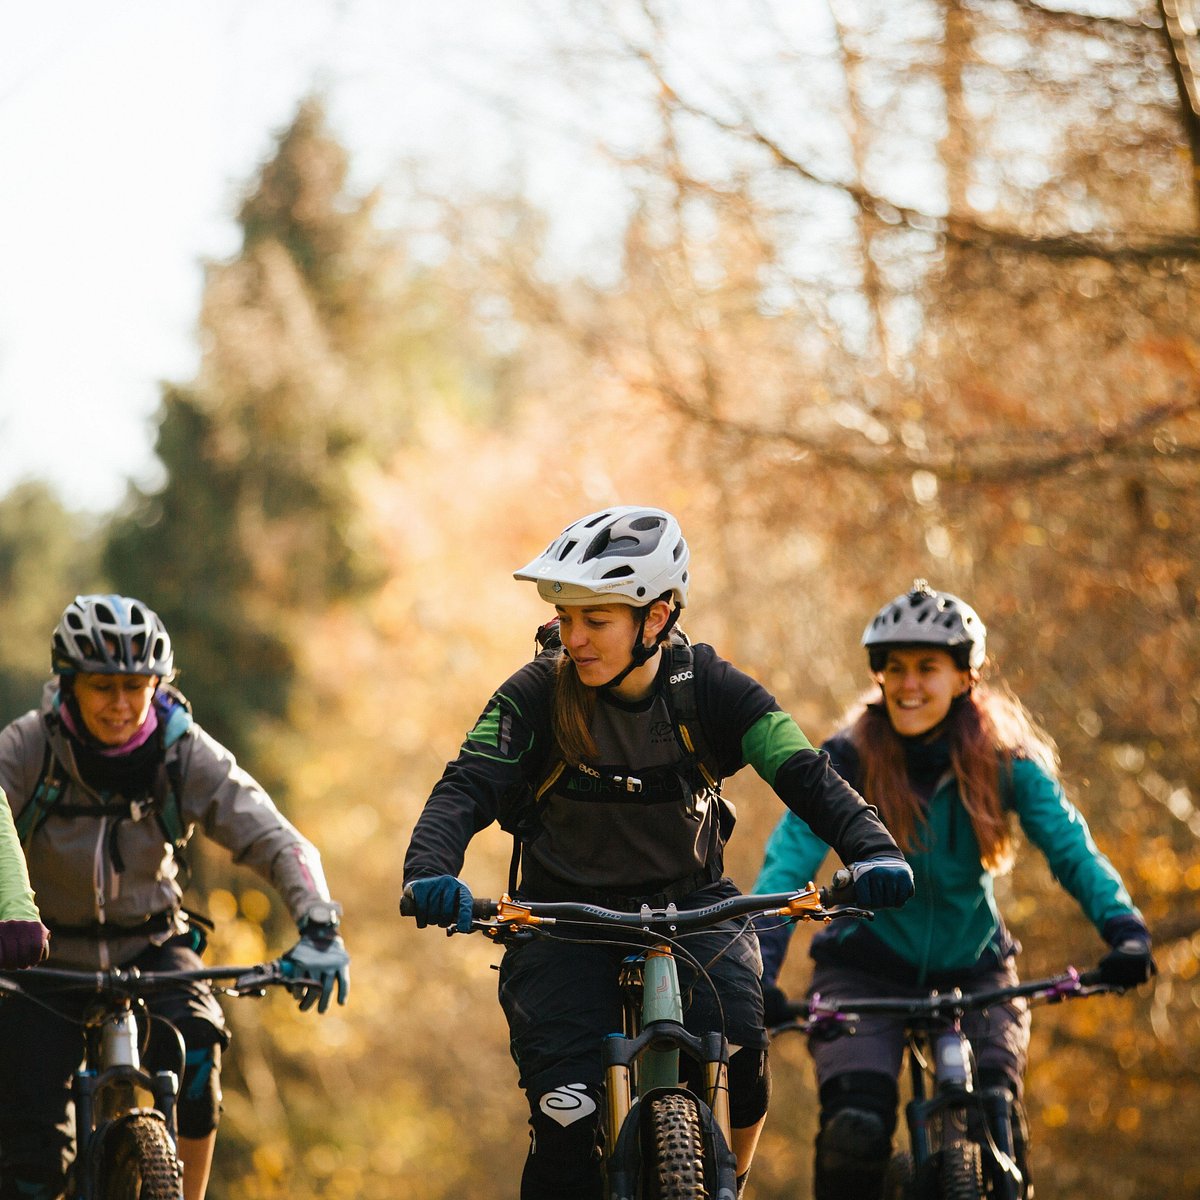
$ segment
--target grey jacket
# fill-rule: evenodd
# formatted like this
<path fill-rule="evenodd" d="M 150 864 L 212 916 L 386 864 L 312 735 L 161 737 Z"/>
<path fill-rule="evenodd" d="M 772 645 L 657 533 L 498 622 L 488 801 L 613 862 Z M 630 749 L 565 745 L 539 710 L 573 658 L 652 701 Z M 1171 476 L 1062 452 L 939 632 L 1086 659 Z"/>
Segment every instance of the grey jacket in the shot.
<path fill-rule="evenodd" d="M 155 931 L 103 936 L 54 933 L 50 964 L 103 969 L 129 960 L 151 943 L 161 943 L 189 928 L 183 912 L 180 866 L 158 820 L 151 815 L 136 817 L 55 815 L 53 810 L 28 839 L 25 848 L 30 877 L 46 925 L 137 927 L 158 916 Z M 317 850 L 282 815 L 259 784 L 237 764 L 232 754 L 195 724 L 185 710 L 175 710 L 185 731 L 168 744 L 166 758 L 180 784 L 179 806 L 189 838 L 196 827 L 272 885 L 298 923 L 316 902 L 330 899 Z M 17 819 L 33 795 L 42 776 L 47 743 L 61 765 L 65 783 L 59 801 L 65 805 L 102 804 L 103 798 L 80 779 L 71 745 L 57 713 L 57 679 L 47 685 L 41 709 L 28 712 L 0 731 L 0 784 Z M 112 851 L 114 821 L 123 870 L 117 870 Z"/>

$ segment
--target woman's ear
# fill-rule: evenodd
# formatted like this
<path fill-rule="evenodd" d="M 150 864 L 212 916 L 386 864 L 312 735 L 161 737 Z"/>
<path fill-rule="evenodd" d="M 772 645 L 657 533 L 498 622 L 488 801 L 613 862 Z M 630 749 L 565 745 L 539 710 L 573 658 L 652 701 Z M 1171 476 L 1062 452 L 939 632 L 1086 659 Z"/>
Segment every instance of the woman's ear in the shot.
<path fill-rule="evenodd" d="M 671 611 L 670 605 L 664 600 L 656 600 L 649 607 L 644 628 L 646 641 L 652 645 L 657 639 L 670 617 Z"/>

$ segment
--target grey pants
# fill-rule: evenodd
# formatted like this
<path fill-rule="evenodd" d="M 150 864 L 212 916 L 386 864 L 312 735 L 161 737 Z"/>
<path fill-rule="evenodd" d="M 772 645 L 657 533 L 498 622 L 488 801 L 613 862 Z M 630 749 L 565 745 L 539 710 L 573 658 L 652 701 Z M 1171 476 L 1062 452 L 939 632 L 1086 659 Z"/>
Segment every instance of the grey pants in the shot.
<path fill-rule="evenodd" d="M 898 1077 L 905 1044 L 903 1019 L 896 1017 L 873 1014 L 862 1017 L 853 1036 L 808 1041 L 819 1084 L 846 1072 L 875 1071 Z M 977 1071 L 1002 1072 L 1011 1082 L 1018 1097 L 1026 1065 L 1030 1033 L 1029 1005 L 1022 998 L 994 1006 L 986 1011 L 965 1014 L 962 1027 L 974 1046 Z M 917 998 L 930 994 L 927 987 L 898 984 L 858 969 L 819 964 L 814 969 L 810 991 L 832 999 L 900 996 Z M 994 971 L 972 976 L 964 991 L 989 990 L 1017 983 L 1017 974 L 1012 959 Z"/>

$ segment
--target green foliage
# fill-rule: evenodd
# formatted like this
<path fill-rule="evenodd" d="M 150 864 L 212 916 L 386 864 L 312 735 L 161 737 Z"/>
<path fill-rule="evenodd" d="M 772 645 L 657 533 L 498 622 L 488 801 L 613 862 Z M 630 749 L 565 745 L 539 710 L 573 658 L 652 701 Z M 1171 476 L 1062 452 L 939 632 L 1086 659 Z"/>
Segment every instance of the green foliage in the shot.
<path fill-rule="evenodd" d="M 357 493 L 365 472 L 378 466 L 396 443 L 395 426 L 381 436 L 369 392 L 360 391 L 356 337 L 371 321 L 371 298 L 380 291 L 368 205 L 345 195 L 345 153 L 325 132 L 318 104 L 303 106 L 243 206 L 244 248 L 236 260 L 210 268 L 201 323 L 205 348 L 200 375 L 191 385 L 164 388 L 156 447 L 168 477 L 161 492 L 135 494 L 127 512 L 114 525 L 105 561 L 123 588 L 155 606 L 176 638 L 182 683 L 215 735 L 243 752 L 255 721 L 283 716 L 295 677 L 305 615 L 370 591 L 381 579 L 379 562 L 359 525 Z"/>
<path fill-rule="evenodd" d="M 38 703 L 42 685 L 49 673 L 49 649 L 51 633 L 66 605 L 75 595 L 108 588 L 99 570 L 99 542 L 94 520 L 67 512 L 50 488 L 37 482 L 19 485 L 0 500 L 0 726 Z"/>

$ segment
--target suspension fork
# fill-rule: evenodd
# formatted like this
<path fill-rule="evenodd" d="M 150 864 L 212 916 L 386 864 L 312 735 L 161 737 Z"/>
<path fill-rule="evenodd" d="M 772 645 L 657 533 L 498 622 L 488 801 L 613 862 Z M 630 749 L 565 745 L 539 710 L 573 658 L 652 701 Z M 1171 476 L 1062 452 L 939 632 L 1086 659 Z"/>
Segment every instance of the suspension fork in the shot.
<path fill-rule="evenodd" d="M 681 1047 L 703 1067 L 704 1098 L 727 1145 L 731 1139 L 728 1080 L 728 1047 L 723 1035 L 715 1031 L 694 1038 L 683 1027 L 682 999 L 675 959 L 668 945 L 650 950 L 640 965 L 641 1002 L 640 1025 L 626 1028 L 625 1035 L 610 1035 L 605 1044 L 604 1057 L 608 1129 L 620 1130 L 632 1107 L 634 1091 L 643 1096 L 653 1089 L 679 1087 L 679 1056 Z"/>

